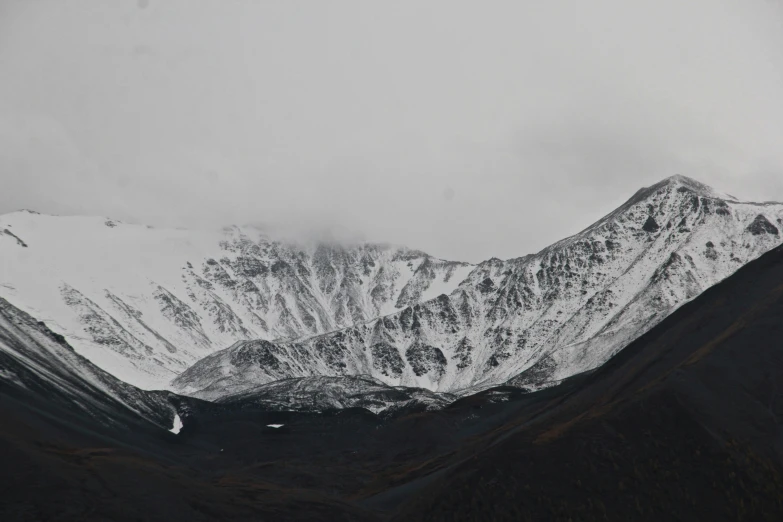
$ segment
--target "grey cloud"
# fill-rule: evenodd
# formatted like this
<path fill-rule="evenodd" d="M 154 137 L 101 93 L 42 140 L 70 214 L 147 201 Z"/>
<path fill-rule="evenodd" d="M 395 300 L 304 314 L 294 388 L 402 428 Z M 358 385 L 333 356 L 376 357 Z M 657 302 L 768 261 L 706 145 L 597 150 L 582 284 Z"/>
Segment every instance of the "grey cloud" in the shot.
<path fill-rule="evenodd" d="M 145 223 L 195 227 L 252 222 L 301 231 L 337 230 L 339 235 L 407 244 L 444 257 L 470 260 L 523 255 L 584 227 L 643 186 L 678 172 L 745 199 L 783 199 L 783 4 L 778 2 L 713 0 L 637 2 L 598 0 L 591 2 L 447 1 L 378 3 L 347 1 L 309 3 L 193 0 L 103 2 L 99 0 L 0 1 L 0 213 L 27 206 L 43 212 L 99 214 Z"/>

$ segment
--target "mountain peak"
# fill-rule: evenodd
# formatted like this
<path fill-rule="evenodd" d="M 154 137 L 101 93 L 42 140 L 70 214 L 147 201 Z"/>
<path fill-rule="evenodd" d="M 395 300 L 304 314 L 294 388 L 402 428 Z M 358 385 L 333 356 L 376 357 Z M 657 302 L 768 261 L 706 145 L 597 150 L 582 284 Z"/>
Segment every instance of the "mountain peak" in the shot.
<path fill-rule="evenodd" d="M 735 197 L 718 191 L 707 185 L 692 178 L 679 174 L 675 174 L 648 188 L 649 189 L 657 189 L 663 186 L 672 186 L 685 189 L 698 195 L 711 198 L 734 201 L 738 201 Z"/>
<path fill-rule="evenodd" d="M 623 212 L 632 206 L 651 197 L 662 189 L 676 190 L 680 192 L 684 192 L 712 199 L 717 199 L 734 202 L 740 201 L 733 196 L 717 191 L 711 187 L 694 179 L 678 174 L 666 178 L 650 186 L 641 188 L 624 204 L 606 217 L 613 217 Z"/>
<path fill-rule="evenodd" d="M 688 184 L 699 185 L 706 186 L 698 181 L 692 178 L 680 174 L 676 174 L 666 178 L 662 181 L 669 183 L 679 183 Z"/>

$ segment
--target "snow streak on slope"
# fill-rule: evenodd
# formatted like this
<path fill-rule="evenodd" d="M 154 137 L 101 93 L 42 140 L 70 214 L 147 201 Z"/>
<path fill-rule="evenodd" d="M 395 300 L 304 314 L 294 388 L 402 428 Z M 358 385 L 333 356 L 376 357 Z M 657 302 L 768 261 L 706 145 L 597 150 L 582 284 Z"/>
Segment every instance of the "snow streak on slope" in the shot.
<path fill-rule="evenodd" d="M 24 211 L 0 216 L 0 295 L 62 333 L 77 351 L 117 377 L 144 388 L 160 388 L 199 359 L 243 339 L 292 339 L 336 330 L 398 310 L 432 296 L 434 291 L 453 290 L 470 272 L 472 265 L 439 260 L 417 251 L 383 245 L 294 244 L 271 239 L 256 227 L 230 227 L 217 232 L 159 229 L 92 217 L 55 217 Z"/>
<path fill-rule="evenodd" d="M 677 176 L 639 191 L 628 202 L 592 226 L 533 255 L 506 261 L 492 259 L 478 265 L 455 290 L 426 302 L 408 306 L 402 311 L 328 334 L 287 342 L 242 341 L 195 364 L 173 382 L 175 389 L 194 394 L 223 388 L 233 393 L 264 383 L 291 376 L 369 374 L 386 383 L 455 392 L 506 382 L 533 389 L 597 366 L 688 300 L 735 271 L 739 267 L 782 242 L 783 203 L 742 203 L 691 179 Z"/>

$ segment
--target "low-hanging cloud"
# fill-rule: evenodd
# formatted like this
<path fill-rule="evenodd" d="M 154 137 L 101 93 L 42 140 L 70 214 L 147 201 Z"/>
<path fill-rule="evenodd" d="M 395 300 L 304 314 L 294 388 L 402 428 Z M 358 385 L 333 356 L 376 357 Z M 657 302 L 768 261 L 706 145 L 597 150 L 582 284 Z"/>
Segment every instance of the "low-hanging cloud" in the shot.
<path fill-rule="evenodd" d="M 744 199 L 783 199 L 783 3 L 763 0 L 623 2 L 619 0 L 479 3 L 467 1 L 392 2 L 257 2 L 249 0 L 0 1 L 0 213 L 22 208 L 62 214 L 99 214 L 141 223 L 201 227 L 252 222 L 305 230 L 344 229 L 370 240 L 403 243 L 443 257 L 474 261 L 527 254 L 587 225 L 642 187 L 675 173 L 691 176 Z"/>

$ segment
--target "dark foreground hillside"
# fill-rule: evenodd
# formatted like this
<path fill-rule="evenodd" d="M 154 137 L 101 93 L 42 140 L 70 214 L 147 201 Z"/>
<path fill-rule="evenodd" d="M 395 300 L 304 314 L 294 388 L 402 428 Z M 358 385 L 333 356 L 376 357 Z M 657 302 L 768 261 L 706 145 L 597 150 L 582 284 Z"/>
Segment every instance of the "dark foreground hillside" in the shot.
<path fill-rule="evenodd" d="M 63 373 L 58 382 L 69 387 L 62 395 L 46 381 L 54 369 L 45 367 L 26 373 L 25 381 L 9 377 L 23 371 L 26 360 L 0 357 L 0 520 L 402 520 L 783 520 L 783 248 L 777 248 L 687 304 L 594 373 L 575 377 L 555 388 L 527 395 L 513 388 L 499 388 L 461 399 L 440 412 L 402 411 L 394 418 L 381 418 L 361 408 L 320 413 L 267 412 L 238 403 L 214 404 L 181 397 L 122 389 L 121 400 L 143 405 L 146 417 L 135 419 L 126 407 L 78 388 L 77 376 Z M 0 342 L 33 342 L 46 332 L 29 332 L 14 319 L 18 332 L 0 332 Z M 176 436 L 160 427 L 160 419 L 176 411 L 184 418 L 184 429 Z M 82 397 L 89 397 L 91 409 L 77 407 Z"/>

